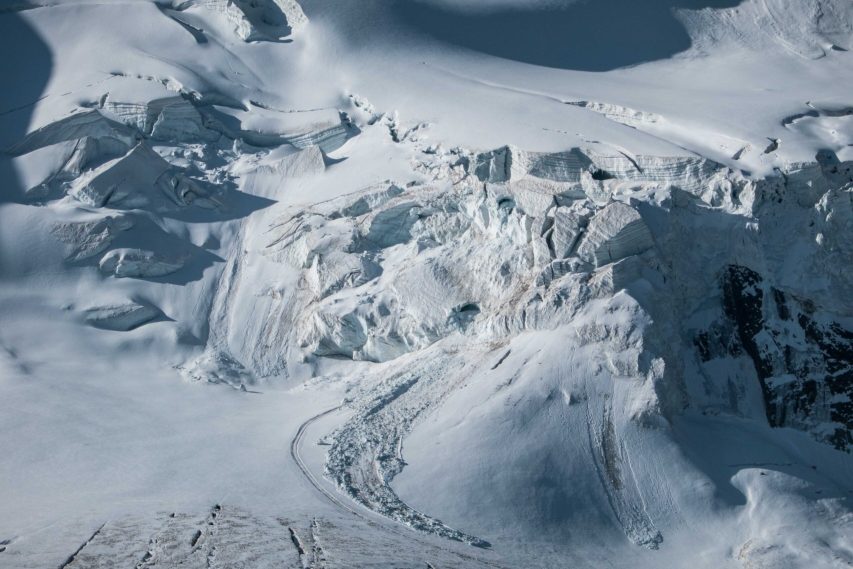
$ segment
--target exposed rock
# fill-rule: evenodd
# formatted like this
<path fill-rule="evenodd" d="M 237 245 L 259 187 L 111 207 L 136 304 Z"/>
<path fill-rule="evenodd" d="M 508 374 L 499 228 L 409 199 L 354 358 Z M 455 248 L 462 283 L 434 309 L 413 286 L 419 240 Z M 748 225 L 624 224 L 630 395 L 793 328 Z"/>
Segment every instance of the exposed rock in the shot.
<path fill-rule="evenodd" d="M 725 337 L 712 331 L 705 331 L 697 337 L 697 346 L 704 362 L 723 356 L 736 357 L 744 352 L 751 360 L 763 394 L 767 421 L 774 427 L 793 427 L 806 429 L 840 449 L 849 449 L 853 443 L 853 332 L 827 314 L 816 313 L 813 306 L 778 289 L 770 287 L 759 273 L 746 267 L 731 265 L 726 268 L 721 279 L 725 315 L 732 322 L 737 333 L 737 343 L 724 345 Z"/>

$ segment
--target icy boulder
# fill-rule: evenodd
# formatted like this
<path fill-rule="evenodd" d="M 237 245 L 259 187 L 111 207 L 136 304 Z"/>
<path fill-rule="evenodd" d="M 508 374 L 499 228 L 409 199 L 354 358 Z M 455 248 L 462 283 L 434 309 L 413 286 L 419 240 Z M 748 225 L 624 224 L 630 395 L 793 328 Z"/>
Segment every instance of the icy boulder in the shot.
<path fill-rule="evenodd" d="M 573 252 L 584 229 L 587 225 L 589 217 L 591 213 L 584 208 L 557 207 L 554 211 L 553 228 L 551 236 L 554 254 L 557 259 L 561 259 L 570 256 Z"/>
<path fill-rule="evenodd" d="M 151 306 L 143 305 L 133 302 L 123 304 L 99 306 L 91 308 L 85 311 L 84 318 L 89 325 L 98 328 L 115 331 L 130 331 L 161 317 L 162 313 L 157 309 Z"/>
<path fill-rule="evenodd" d="M 591 176 L 596 182 L 595 187 L 585 186 L 590 196 L 598 203 L 605 204 L 614 195 L 635 191 L 641 188 L 677 188 L 698 197 L 710 204 L 717 205 L 730 202 L 734 198 L 737 203 L 738 185 L 742 180 L 715 161 L 699 157 L 681 156 L 669 156 L 665 157 L 649 155 L 602 154 L 589 150 L 585 150 L 592 161 Z"/>
<path fill-rule="evenodd" d="M 636 209 L 620 202 L 614 202 L 605 207 L 594 216 L 590 222 L 586 235 L 578 247 L 577 254 L 584 260 L 600 267 L 631 255 L 640 253 L 652 247 L 654 243 L 650 232 Z"/>
<path fill-rule="evenodd" d="M 197 6 L 205 8 L 224 19 L 227 25 L 231 27 L 234 33 L 243 40 L 248 42 L 266 39 L 260 31 L 256 29 L 239 3 L 232 0 L 173 0 L 173 5 L 176 10 L 182 11 Z"/>
<path fill-rule="evenodd" d="M 480 181 L 494 183 L 502 183 L 510 181 L 512 177 L 513 151 L 511 147 L 506 146 L 499 149 L 479 154 L 474 159 L 472 166 L 472 170 L 474 174 Z"/>
<path fill-rule="evenodd" d="M 184 266 L 185 258 L 168 258 L 156 253 L 139 249 L 125 248 L 110 251 L 102 258 L 99 265 L 102 272 L 110 273 L 119 278 L 123 277 L 142 278 L 164 276 L 180 270 Z"/>
<path fill-rule="evenodd" d="M 63 170 L 63 178 L 72 179 L 78 176 L 84 171 L 111 159 L 119 157 L 127 153 L 132 148 L 122 140 L 107 136 L 97 138 L 88 136 L 76 141 L 74 151 L 67 161 Z"/>
<path fill-rule="evenodd" d="M 588 188 L 596 186 L 592 173 L 592 162 L 581 150 L 574 148 L 566 151 L 549 153 L 527 152 L 508 146 L 474 156 L 470 170 L 477 179 L 486 183 L 488 192 L 496 195 L 507 194 L 521 211 L 534 217 L 542 216 L 555 205 L 568 205 L 571 201 L 586 198 Z"/>

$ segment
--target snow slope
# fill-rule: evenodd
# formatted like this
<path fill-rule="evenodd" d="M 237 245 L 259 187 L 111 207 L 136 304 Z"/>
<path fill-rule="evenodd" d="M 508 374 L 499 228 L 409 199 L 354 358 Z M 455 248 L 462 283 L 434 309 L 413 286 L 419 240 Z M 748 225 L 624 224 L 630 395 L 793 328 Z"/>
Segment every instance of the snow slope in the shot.
<path fill-rule="evenodd" d="M 309 0 L 9 0 L 0 5 L 0 150 L 0 502 L 0 567 L 34 567 L 846 567 L 853 564 L 853 271 L 853 72 L 853 8 L 847 0 L 370 0 L 332 3 Z"/>

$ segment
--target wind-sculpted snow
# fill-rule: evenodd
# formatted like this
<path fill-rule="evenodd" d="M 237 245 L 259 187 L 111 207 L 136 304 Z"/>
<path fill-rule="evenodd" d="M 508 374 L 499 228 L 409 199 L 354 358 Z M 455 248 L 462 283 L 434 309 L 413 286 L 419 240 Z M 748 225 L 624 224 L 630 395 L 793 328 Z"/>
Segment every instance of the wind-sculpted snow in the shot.
<path fill-rule="evenodd" d="M 636 127 L 647 124 L 654 124 L 660 122 L 664 118 L 654 113 L 646 112 L 610 103 L 606 103 L 595 101 L 585 101 L 569 101 L 568 104 L 587 109 L 603 115 L 609 119 L 629 126 Z"/>
<path fill-rule="evenodd" d="M 59 241 L 68 246 L 68 251 L 66 258 L 71 261 L 81 261 L 97 255 L 108 248 L 119 232 L 129 230 L 133 224 L 129 218 L 121 216 L 112 217 L 108 216 L 96 221 L 80 222 L 69 222 L 57 223 L 52 227 L 51 232 Z"/>
<path fill-rule="evenodd" d="M 97 328 L 116 331 L 130 331 L 154 320 L 161 317 L 162 313 L 157 309 L 151 306 L 130 302 L 125 304 L 102 306 L 90 308 L 85 311 L 85 322 Z"/>

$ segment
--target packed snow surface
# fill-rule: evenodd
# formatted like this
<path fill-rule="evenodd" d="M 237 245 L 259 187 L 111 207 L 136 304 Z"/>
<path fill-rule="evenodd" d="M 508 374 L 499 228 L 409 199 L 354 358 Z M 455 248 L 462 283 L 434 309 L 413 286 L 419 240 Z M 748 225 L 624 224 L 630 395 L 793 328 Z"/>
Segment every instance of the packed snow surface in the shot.
<path fill-rule="evenodd" d="M 853 565 L 853 7 L 848 0 L 113 0 L 9 0 L 0 5 L 0 426 L 0 568 L 128 568 L 551 567 L 843 568 Z"/>

